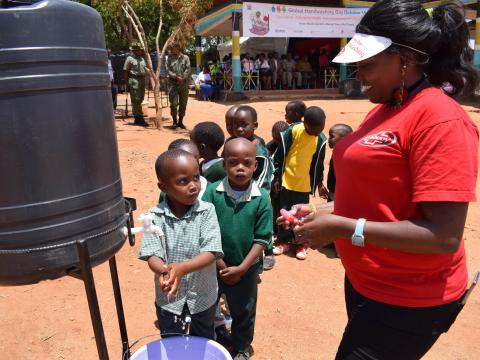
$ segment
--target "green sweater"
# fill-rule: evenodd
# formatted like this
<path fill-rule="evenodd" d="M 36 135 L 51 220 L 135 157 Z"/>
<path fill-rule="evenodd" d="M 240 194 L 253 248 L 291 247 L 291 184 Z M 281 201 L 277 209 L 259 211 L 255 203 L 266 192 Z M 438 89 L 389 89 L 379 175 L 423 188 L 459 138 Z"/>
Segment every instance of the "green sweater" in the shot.
<path fill-rule="evenodd" d="M 259 187 L 266 190 L 269 194 L 271 189 L 271 183 L 273 179 L 273 169 L 274 171 L 273 163 L 266 146 L 256 139 L 255 138 L 254 143 L 256 147 L 256 159 L 258 164 L 252 178 L 256 180 Z"/>
<path fill-rule="evenodd" d="M 273 221 L 272 208 L 268 193 L 263 189 L 259 189 L 254 182 L 243 200 L 235 201 L 228 195 L 229 190 L 228 179 L 223 180 L 209 185 L 203 197 L 204 201 L 211 202 L 215 207 L 220 227 L 222 242 L 222 247 L 224 254 L 224 261 L 230 266 L 237 266 L 241 264 L 255 243 L 261 244 L 266 247 L 271 241 L 272 235 Z"/>
<path fill-rule="evenodd" d="M 226 172 L 223 165 L 223 159 L 221 159 L 216 162 L 210 166 L 207 170 L 203 171 L 202 172 L 202 176 L 206 178 L 209 183 L 212 183 L 221 180 L 227 176 Z M 201 165 L 200 163 L 200 168 L 202 168 L 203 162 Z"/>

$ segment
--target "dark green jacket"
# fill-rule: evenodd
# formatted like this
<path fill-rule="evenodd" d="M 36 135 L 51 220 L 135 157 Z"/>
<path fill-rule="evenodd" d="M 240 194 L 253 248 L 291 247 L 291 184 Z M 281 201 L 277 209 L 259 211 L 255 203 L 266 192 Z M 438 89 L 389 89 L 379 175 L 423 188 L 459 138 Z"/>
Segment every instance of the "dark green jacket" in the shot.
<path fill-rule="evenodd" d="M 208 185 L 207 189 L 204 194 L 202 200 L 212 203 L 215 207 L 221 233 L 224 256 L 224 261 L 230 266 L 237 266 L 241 264 L 255 243 L 268 247 L 272 240 L 272 233 L 273 217 L 271 203 L 268 193 L 263 189 L 258 188 L 255 182 L 252 186 L 251 198 L 247 200 L 236 202 L 223 190 L 224 186 L 224 181 L 220 181 Z"/>
<path fill-rule="evenodd" d="M 317 148 L 312 158 L 309 175 L 310 176 L 311 194 L 314 195 L 318 184 L 323 183 L 324 173 L 324 164 L 327 138 L 322 132 L 318 137 L 318 141 Z M 296 125 L 302 123 L 292 124 L 288 129 L 281 133 L 281 142 L 274 156 L 274 181 L 279 181 L 281 183 L 285 165 L 285 160 L 289 151 L 293 141 L 292 136 L 292 130 Z"/>
<path fill-rule="evenodd" d="M 272 180 L 273 176 L 273 164 L 271 158 L 267 149 L 265 145 L 260 142 L 261 141 L 255 140 L 256 152 L 257 168 L 253 175 L 253 179 L 257 182 L 258 186 L 263 189 L 270 193 Z"/>
<path fill-rule="evenodd" d="M 209 183 L 212 183 L 221 180 L 227 176 L 226 170 L 225 169 L 223 165 L 223 159 L 221 159 L 210 166 L 207 170 L 203 171 L 202 171 L 201 175 L 206 178 Z M 200 164 L 200 169 L 202 169 L 202 167 L 203 163 Z"/>

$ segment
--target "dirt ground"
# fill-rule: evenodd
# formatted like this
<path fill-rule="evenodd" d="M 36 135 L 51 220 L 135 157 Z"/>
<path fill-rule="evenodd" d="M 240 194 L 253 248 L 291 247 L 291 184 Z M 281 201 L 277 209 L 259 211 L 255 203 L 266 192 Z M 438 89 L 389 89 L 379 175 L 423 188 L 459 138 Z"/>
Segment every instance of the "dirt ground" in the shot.
<path fill-rule="evenodd" d="M 276 268 L 261 275 L 254 347 L 256 360 L 279 359 L 305 360 L 318 359 L 333 359 L 346 322 L 343 295 L 343 269 L 341 263 L 329 253 L 309 250 L 308 259 L 302 262 L 288 256 L 278 256 Z M 59 279 L 29 286 L 0 288 L 0 351 L 2 359 L 91 359 L 98 358 L 83 284 L 78 280 L 68 277 Z M 116 122 L 124 195 L 136 198 L 138 206 L 137 217 L 157 202 L 158 194 L 153 167 L 155 159 L 174 138 L 189 136 L 186 132 L 161 131 L 134 127 L 118 118 Z M 139 236 L 134 249 L 127 244 L 116 254 L 130 343 L 142 336 L 159 333 L 154 325 L 155 316 L 153 284 L 153 276 L 145 263 L 136 258 L 141 240 Z M 430 360 L 475 359 L 480 358 L 480 345 L 477 338 L 480 333 L 480 289 L 477 289 L 449 332 L 442 336 L 425 358 Z M 121 344 L 108 265 L 105 263 L 95 268 L 94 273 L 109 353 L 111 359 L 121 359 Z M 306 104 L 321 106 L 327 113 L 327 128 L 339 121 L 356 127 L 372 106 L 367 100 L 315 100 Z M 473 203 L 470 207 L 465 233 L 470 277 L 480 266 L 480 203 Z M 198 122 L 208 120 L 217 121 L 224 129 L 224 115 L 230 104 L 199 102 L 190 98 L 185 121 L 189 128 Z M 286 101 L 252 102 L 259 114 L 259 135 L 269 141 L 272 123 L 283 118 Z M 470 115 L 480 127 L 480 111 L 478 107 L 464 106 Z M 326 166 L 331 155 L 327 150 Z M 164 117 L 169 115 L 168 109 L 164 109 Z M 479 184 L 476 190 L 480 197 Z"/>

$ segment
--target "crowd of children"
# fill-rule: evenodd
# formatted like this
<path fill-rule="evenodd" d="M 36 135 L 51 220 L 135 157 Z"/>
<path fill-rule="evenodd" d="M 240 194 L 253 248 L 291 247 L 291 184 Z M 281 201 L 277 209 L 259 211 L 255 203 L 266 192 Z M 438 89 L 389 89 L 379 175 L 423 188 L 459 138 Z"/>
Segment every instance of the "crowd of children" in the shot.
<path fill-rule="evenodd" d="M 182 333 L 182 318 L 189 314 L 191 321 L 190 334 L 219 341 L 231 350 L 235 360 L 249 359 L 252 353 L 259 275 L 260 271 L 272 269 L 275 263 L 274 254 L 279 255 L 291 248 L 299 260 L 306 259 L 306 249 L 296 245 L 292 232 L 276 226 L 275 221 L 281 208 L 289 210 L 295 204 L 309 202 L 309 195 L 317 193 L 331 201 L 334 195 L 334 169 L 331 160 L 327 186 L 323 186 L 326 137 L 323 133 L 325 125 L 325 113 L 318 107 L 306 107 L 302 101 L 294 101 L 287 104 L 285 111 L 285 121 L 276 122 L 272 129 L 272 140 L 268 144 L 254 133 L 258 126 L 257 113 L 253 107 L 245 105 L 233 106 L 225 115 L 226 127 L 229 137 L 226 141 L 221 127 L 213 122 L 201 122 L 192 129 L 189 139 L 178 139 L 171 143 L 167 150 L 158 157 L 155 167 L 160 193 L 159 204 L 149 210 L 155 224 L 161 228 L 161 233 L 144 235 L 139 258 L 145 260 L 155 275 L 156 305 L 159 326 L 163 337 Z M 230 333 L 222 323 L 219 331 L 215 328 L 214 320 L 222 317 L 218 304 L 221 295 L 225 298 L 232 320 Z M 337 124 L 330 129 L 328 143 L 331 148 L 352 130 L 347 125 Z M 218 155 L 223 146 L 223 154 Z"/>

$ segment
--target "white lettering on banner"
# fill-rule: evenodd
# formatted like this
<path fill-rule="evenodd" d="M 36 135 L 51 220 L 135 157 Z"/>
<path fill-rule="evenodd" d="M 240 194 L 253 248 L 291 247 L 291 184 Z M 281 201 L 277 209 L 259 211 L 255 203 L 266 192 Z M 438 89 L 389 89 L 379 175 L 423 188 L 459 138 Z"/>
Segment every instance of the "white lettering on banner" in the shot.
<path fill-rule="evenodd" d="M 372 147 L 380 147 L 394 145 L 397 141 L 397 136 L 391 131 L 382 131 L 375 134 L 369 135 L 361 139 L 358 143 L 363 146 Z"/>
<path fill-rule="evenodd" d="M 353 37 L 356 26 L 364 15 L 368 10 L 368 8 L 357 8 L 353 9 L 341 8 L 312 7 L 308 6 L 291 6 L 275 4 L 248 2 L 243 2 L 243 11 L 242 15 L 243 23 L 243 37 L 303 37 L 338 38 Z"/>

